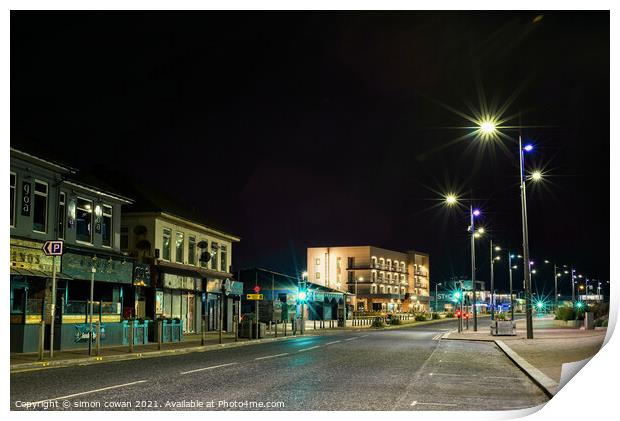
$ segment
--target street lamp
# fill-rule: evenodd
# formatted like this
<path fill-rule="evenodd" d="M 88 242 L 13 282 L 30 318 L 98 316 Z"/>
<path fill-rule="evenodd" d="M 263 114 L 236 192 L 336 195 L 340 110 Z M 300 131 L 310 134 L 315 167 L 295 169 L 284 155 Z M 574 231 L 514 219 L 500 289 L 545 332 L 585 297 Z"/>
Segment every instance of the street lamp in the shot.
<path fill-rule="evenodd" d="M 435 313 L 438 313 L 437 309 L 438 305 L 438 286 L 442 285 L 442 283 L 436 283 L 435 292 Z"/>
<path fill-rule="evenodd" d="M 530 144 L 523 145 L 520 132 L 518 141 L 519 147 L 519 161 L 521 208 L 524 266 L 525 295 L 526 303 L 526 323 L 527 339 L 533 339 L 532 303 L 531 302 L 531 275 L 529 261 L 529 244 L 527 214 L 526 189 L 525 179 L 524 152 L 530 152 L 534 150 L 534 145 Z M 479 122 L 478 132 L 483 139 L 487 139 L 491 137 L 498 131 L 498 126 L 494 124 L 492 119 L 486 119 Z M 542 177 L 542 173 L 538 171 L 528 177 L 534 182 L 539 181 Z"/>
<path fill-rule="evenodd" d="M 470 202 L 470 225 L 469 229 L 471 242 L 471 265 L 473 300 L 474 326 L 474 332 L 477 332 L 477 303 L 475 273 L 475 239 L 484 234 L 485 230 L 481 227 L 476 232 L 475 225 L 475 217 L 479 217 L 482 212 L 478 209 L 474 209 L 472 204 Z M 446 205 L 452 206 L 458 204 L 458 198 L 453 194 L 448 194 L 445 198 Z M 493 130 L 496 128 L 493 125 Z"/>

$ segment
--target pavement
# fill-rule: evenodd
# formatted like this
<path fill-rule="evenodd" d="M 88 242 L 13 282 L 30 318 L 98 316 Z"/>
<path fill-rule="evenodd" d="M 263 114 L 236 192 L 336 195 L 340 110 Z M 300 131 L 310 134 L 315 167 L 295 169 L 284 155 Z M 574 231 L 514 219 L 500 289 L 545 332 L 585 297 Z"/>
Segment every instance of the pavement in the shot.
<path fill-rule="evenodd" d="M 584 360 L 590 358 L 598 352 L 603 344 L 607 329 L 593 330 L 587 330 L 567 327 L 565 323 L 555 320 L 551 317 L 541 317 L 533 319 L 534 339 L 526 339 L 525 320 L 521 319 L 516 321 L 517 331 L 517 336 L 491 336 L 488 319 L 478 325 L 478 332 L 474 332 L 470 323 L 470 330 L 465 330 L 461 333 L 453 331 L 445 335 L 444 339 L 489 342 L 494 342 L 527 374 L 549 394 L 553 395 L 558 391 L 564 364 Z"/>
<path fill-rule="evenodd" d="M 152 358 L 143 358 L 11 373 L 11 410 L 110 410 L 115 409 L 150 410 L 397 410 L 514 410 L 541 405 L 550 398 L 492 342 L 442 340 L 443 336 L 456 328 L 455 320 L 443 320 L 386 329 L 336 329 L 321 335 L 310 335 L 275 341 L 266 341 L 252 345 L 215 349 L 208 352 L 187 352 Z"/>

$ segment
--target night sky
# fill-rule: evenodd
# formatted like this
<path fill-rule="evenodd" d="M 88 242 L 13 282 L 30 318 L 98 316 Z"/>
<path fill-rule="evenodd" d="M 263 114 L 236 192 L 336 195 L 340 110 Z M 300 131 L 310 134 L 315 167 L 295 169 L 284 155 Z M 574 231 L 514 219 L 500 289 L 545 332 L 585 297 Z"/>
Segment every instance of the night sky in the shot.
<path fill-rule="evenodd" d="M 451 189 L 474 198 L 484 213 L 481 220 L 496 242 L 519 252 L 521 243 L 517 144 L 508 141 L 492 146 L 471 138 L 457 139 L 472 131 L 472 124 L 453 110 L 471 115 L 484 101 L 494 110 L 512 98 L 505 115 L 520 115 L 524 138 L 537 144 L 535 153 L 527 157 L 527 168 L 545 167 L 546 182 L 528 189 L 531 254 L 537 268 L 547 259 L 574 266 L 586 276 L 606 280 L 609 276 L 609 12 L 389 12 L 331 13 L 245 12 L 12 12 L 11 17 L 11 145 L 35 145 L 40 155 L 56 158 L 95 176 L 114 170 L 158 189 L 243 238 L 233 251 L 235 269 L 257 265 L 288 273 L 305 268 L 306 246 L 369 244 L 402 251 L 413 249 L 430 253 L 432 283 L 469 272 L 468 214 L 440 206 L 441 195 Z M 478 240 L 479 278 L 489 280 L 489 238 Z M 549 293 L 554 275 L 547 268 L 533 276 L 536 289 Z M 506 261 L 496 267 L 498 288 L 507 288 Z M 563 293 L 570 293 L 570 284 L 564 280 Z M 516 116 L 505 125 L 519 125 Z"/>

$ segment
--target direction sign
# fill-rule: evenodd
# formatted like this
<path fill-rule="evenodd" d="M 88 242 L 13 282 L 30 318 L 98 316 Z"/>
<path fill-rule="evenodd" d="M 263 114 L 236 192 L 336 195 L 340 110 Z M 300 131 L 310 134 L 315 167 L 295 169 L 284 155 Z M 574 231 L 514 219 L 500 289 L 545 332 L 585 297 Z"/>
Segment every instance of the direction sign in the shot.
<path fill-rule="evenodd" d="M 42 248 L 46 256 L 61 256 L 63 253 L 63 241 L 61 240 L 56 240 L 52 241 L 46 241 Z"/>
<path fill-rule="evenodd" d="M 264 295 L 262 294 L 247 294 L 246 296 L 247 300 L 262 300 L 264 299 Z"/>
<path fill-rule="evenodd" d="M 256 285 L 253 289 L 253 290 L 257 295 L 260 292 L 261 288 L 260 286 Z"/>

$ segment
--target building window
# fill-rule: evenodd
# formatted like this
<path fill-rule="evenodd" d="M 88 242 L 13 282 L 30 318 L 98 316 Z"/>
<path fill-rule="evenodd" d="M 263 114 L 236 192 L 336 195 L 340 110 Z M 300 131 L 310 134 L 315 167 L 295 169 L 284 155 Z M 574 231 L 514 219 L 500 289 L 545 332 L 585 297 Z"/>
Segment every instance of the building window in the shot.
<path fill-rule="evenodd" d="M 371 259 L 371 268 L 376 268 L 377 266 L 377 258 L 374 256 L 372 256 Z"/>
<path fill-rule="evenodd" d="M 13 227 L 15 226 L 15 209 L 16 187 L 16 174 L 11 172 L 10 177 L 10 226 Z"/>
<path fill-rule="evenodd" d="M 162 259 L 165 260 L 170 261 L 171 249 L 171 230 L 167 228 L 164 228 L 163 231 L 162 255 Z"/>
<path fill-rule="evenodd" d="M 66 213 L 66 195 L 63 191 L 59 193 L 58 208 L 58 239 L 64 239 L 64 231 L 65 227 L 64 225 Z"/>
<path fill-rule="evenodd" d="M 46 233 L 47 212 L 48 196 L 48 187 L 47 183 L 35 180 L 34 202 L 33 219 L 33 231 L 44 233 Z"/>
<path fill-rule="evenodd" d="M 315 275 L 315 279 L 318 279 L 316 280 L 320 279 L 320 272 L 316 272 Z"/>
<path fill-rule="evenodd" d="M 222 272 L 226 272 L 228 271 L 227 264 L 227 249 L 226 245 L 221 245 L 220 248 L 220 267 Z"/>
<path fill-rule="evenodd" d="M 188 236 L 188 264 L 191 265 L 195 265 L 196 247 L 196 238 L 192 236 Z"/>
<path fill-rule="evenodd" d="M 211 245 L 211 269 L 216 270 L 217 270 L 218 254 L 218 247 L 217 243 L 212 242 Z"/>
<path fill-rule="evenodd" d="M 121 251 L 127 251 L 129 248 L 129 242 L 128 227 L 121 227 L 120 232 L 120 247 Z"/>
<path fill-rule="evenodd" d="M 372 285 L 371 286 L 371 294 L 376 294 L 377 292 L 377 286 L 378 285 L 374 284 Z"/>
<path fill-rule="evenodd" d="M 112 234 L 113 230 L 112 225 L 112 206 L 107 205 L 103 205 L 102 222 L 102 245 L 108 247 L 112 247 Z"/>
<path fill-rule="evenodd" d="M 175 251 L 175 258 L 177 263 L 183 263 L 184 261 L 184 233 L 182 232 L 178 232 L 177 230 L 176 234 Z"/>
<path fill-rule="evenodd" d="M 93 215 L 93 202 L 88 200 L 84 199 L 78 197 L 77 202 L 76 225 L 76 240 L 89 243 L 92 243 Z"/>
<path fill-rule="evenodd" d="M 201 248 L 199 261 L 200 267 L 207 268 L 208 268 L 208 264 L 204 259 L 203 261 L 202 255 L 208 253 L 208 241 L 206 239 L 204 240 L 203 240 L 207 245 L 204 249 L 202 249 Z"/>
<path fill-rule="evenodd" d="M 355 278 L 355 272 L 353 271 L 349 271 L 348 274 L 348 281 L 349 283 L 353 283 Z"/>
<path fill-rule="evenodd" d="M 405 262 L 401 262 L 401 270 L 402 272 L 406 272 L 406 266 Z"/>
<path fill-rule="evenodd" d="M 316 258 L 315 260 L 315 264 L 316 266 L 320 266 L 320 258 Z"/>
<path fill-rule="evenodd" d="M 376 282 L 377 278 L 377 273 L 376 271 L 372 271 L 372 281 L 375 282 Z"/>
<path fill-rule="evenodd" d="M 392 270 L 392 263 L 391 259 L 388 259 L 387 262 L 387 270 Z"/>

